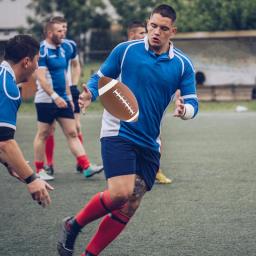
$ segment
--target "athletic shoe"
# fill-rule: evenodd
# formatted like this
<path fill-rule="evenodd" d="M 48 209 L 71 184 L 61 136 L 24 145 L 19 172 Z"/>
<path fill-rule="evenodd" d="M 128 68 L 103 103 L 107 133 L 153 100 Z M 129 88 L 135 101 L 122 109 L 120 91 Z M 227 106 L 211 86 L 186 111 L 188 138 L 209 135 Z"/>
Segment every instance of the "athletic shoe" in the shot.
<path fill-rule="evenodd" d="M 161 169 L 159 169 L 156 175 L 156 182 L 159 184 L 169 184 L 173 181 L 171 179 L 167 178 L 164 174 Z"/>
<path fill-rule="evenodd" d="M 79 165 L 76 166 L 76 171 L 79 173 L 83 173 L 83 168 Z"/>
<path fill-rule="evenodd" d="M 98 174 L 104 170 L 102 169 L 104 169 L 102 165 L 90 165 L 87 169 L 83 170 L 83 175 L 87 178 L 94 176 L 96 174 Z"/>
<path fill-rule="evenodd" d="M 60 256 L 72 256 L 74 251 L 75 240 L 79 232 L 76 232 L 72 231 L 72 227 L 69 222 L 69 221 L 73 219 L 73 217 L 66 217 L 65 219 L 64 217 L 62 224 L 57 245 L 57 249 Z"/>
<path fill-rule="evenodd" d="M 54 177 L 47 174 L 44 169 L 41 169 L 38 174 L 40 178 L 41 179 L 47 181 L 54 180 Z"/>
<path fill-rule="evenodd" d="M 54 174 L 54 170 L 53 165 L 48 165 L 50 166 L 47 165 L 43 167 L 45 168 L 44 169 L 48 175 L 53 175 Z"/>

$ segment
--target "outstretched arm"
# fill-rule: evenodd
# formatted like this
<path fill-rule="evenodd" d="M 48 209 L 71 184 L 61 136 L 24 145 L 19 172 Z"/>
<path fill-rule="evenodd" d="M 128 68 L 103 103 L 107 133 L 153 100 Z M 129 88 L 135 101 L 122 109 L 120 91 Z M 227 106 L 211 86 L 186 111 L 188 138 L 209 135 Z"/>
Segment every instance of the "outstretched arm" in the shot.
<path fill-rule="evenodd" d="M 0 162 L 6 166 L 10 174 L 15 177 L 27 184 L 27 188 L 33 199 L 35 200 L 44 207 L 50 204 L 51 200 L 49 195 L 48 190 L 54 190 L 49 184 L 44 181 L 39 179 L 34 173 L 30 166 L 26 162 L 22 153 L 17 143 L 13 138 L 9 140 L 3 141 L 0 142 Z"/>

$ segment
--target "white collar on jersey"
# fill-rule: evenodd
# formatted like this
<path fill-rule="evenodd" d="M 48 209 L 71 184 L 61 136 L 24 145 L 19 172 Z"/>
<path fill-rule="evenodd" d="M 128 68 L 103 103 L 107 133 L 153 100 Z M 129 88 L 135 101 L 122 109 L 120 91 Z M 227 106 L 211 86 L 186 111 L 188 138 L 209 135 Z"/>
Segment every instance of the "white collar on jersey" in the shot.
<path fill-rule="evenodd" d="M 169 54 L 169 58 L 172 59 L 174 57 L 173 44 L 174 43 L 170 42 Z M 148 37 L 147 34 L 144 38 L 145 48 L 148 52 L 149 49 L 149 46 Z"/>
<path fill-rule="evenodd" d="M 3 61 L 0 66 L 4 68 L 11 74 L 15 81 L 16 81 L 16 77 L 14 72 L 11 66 L 7 61 Z"/>
<path fill-rule="evenodd" d="M 57 46 L 52 44 L 51 44 L 45 40 L 44 39 L 44 43 L 47 48 L 52 49 L 57 49 Z"/>

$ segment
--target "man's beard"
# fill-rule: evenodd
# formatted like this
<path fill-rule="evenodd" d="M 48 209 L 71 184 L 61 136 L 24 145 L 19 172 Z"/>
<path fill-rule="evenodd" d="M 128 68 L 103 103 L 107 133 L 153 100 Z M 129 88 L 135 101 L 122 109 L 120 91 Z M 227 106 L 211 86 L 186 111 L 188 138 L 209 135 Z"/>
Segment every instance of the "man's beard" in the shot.
<path fill-rule="evenodd" d="M 61 44 L 61 40 L 63 40 L 57 37 L 58 36 L 53 36 L 52 38 L 52 42 L 56 45 L 57 45 Z"/>

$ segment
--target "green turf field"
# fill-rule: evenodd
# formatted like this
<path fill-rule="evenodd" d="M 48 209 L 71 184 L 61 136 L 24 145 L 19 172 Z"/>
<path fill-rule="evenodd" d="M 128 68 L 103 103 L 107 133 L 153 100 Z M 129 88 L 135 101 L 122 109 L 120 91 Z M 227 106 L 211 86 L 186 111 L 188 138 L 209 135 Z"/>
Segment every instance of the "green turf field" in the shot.
<path fill-rule="evenodd" d="M 256 178 L 255 174 L 256 166 L 256 112 L 241 113 L 229 112 L 201 112 L 195 120 L 189 121 L 184 121 L 173 118 L 168 112 L 163 127 L 163 145 L 162 168 L 174 180 L 172 185 L 155 185 L 152 191 L 146 195 L 141 207 L 124 232 L 100 255 L 107 256 L 229 256 L 254 256 L 256 249 L 255 239 L 256 235 L 255 215 L 256 211 Z M 49 209 L 42 209 L 32 201 L 23 184 L 10 177 L 1 165 L 0 170 L 0 211 L 1 215 L 0 234 L 0 256 L 56 256 L 56 243 L 59 225 L 63 217 L 76 213 L 93 194 L 104 189 L 105 183 L 103 175 L 86 180 L 80 175 L 75 173 L 75 161 L 69 152 L 63 135 L 57 129 L 56 136 L 56 180 L 50 183 L 55 187 L 55 191 L 51 193 L 53 202 Z M 82 117 L 83 129 L 87 150 L 92 162 L 100 163 L 100 150 L 99 137 L 101 113 L 92 111 Z M 28 160 L 33 161 L 33 148 L 32 143 L 36 128 L 35 114 L 26 112 L 19 115 L 18 126 L 16 137 Z M 95 230 L 97 222 L 86 227 L 77 242 L 75 255 L 80 255 L 90 237 Z"/>
<path fill-rule="evenodd" d="M 203 112 L 236 112 L 236 107 L 239 106 L 243 106 L 247 108 L 249 112 L 256 112 L 256 100 L 253 100 L 249 101 L 241 101 L 221 102 L 200 102 L 200 111 Z M 30 102 L 24 102 L 21 106 L 20 112 L 23 113 L 35 114 L 35 109 L 34 104 L 31 100 Z M 97 111 L 101 111 L 104 109 L 103 108 L 98 98 L 94 103 L 90 105 L 90 106 L 87 110 L 87 112 Z M 169 108 L 168 110 L 169 112 L 173 111 L 173 103 Z"/>

